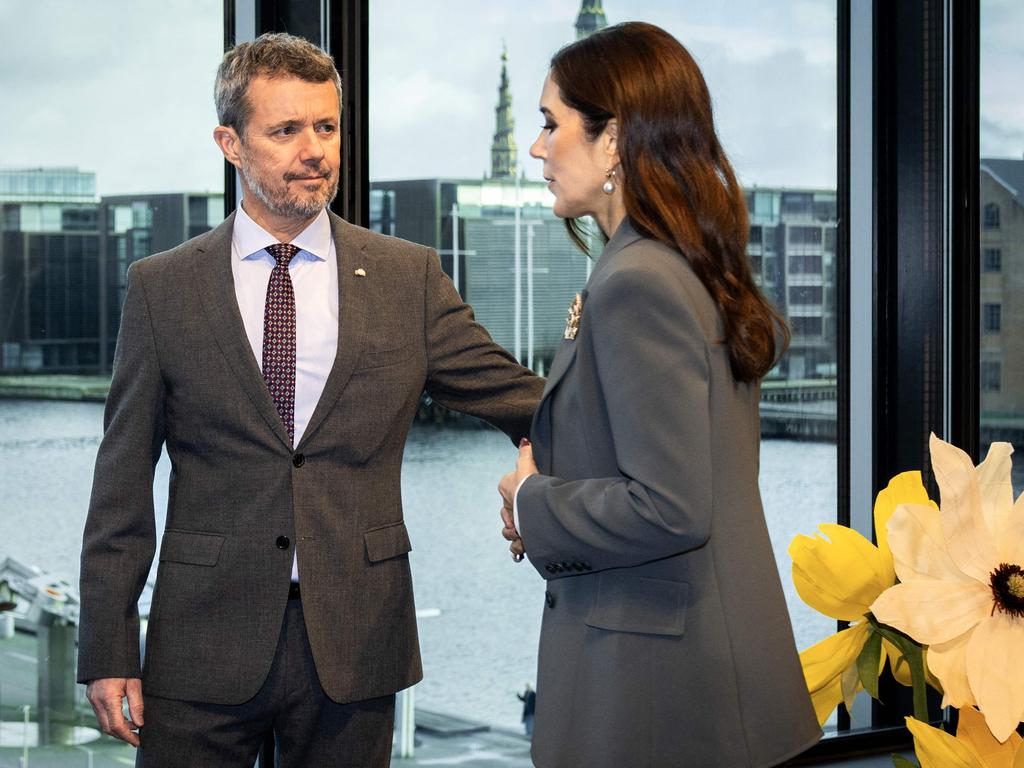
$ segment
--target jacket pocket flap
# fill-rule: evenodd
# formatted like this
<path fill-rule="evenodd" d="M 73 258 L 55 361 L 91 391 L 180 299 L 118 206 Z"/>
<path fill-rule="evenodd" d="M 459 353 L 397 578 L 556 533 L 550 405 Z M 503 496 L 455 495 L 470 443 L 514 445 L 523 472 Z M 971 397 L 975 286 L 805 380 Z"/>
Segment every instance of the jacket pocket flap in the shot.
<path fill-rule="evenodd" d="M 688 600 L 689 584 L 682 582 L 625 575 L 619 573 L 605 572 L 600 575 L 597 598 L 585 622 L 588 626 L 613 631 L 680 636 L 684 633 L 686 608 Z"/>
<path fill-rule="evenodd" d="M 224 536 L 210 533 L 176 530 L 165 530 L 160 551 L 160 562 L 174 562 L 206 566 L 213 566 L 217 563 L 224 540 Z"/>
<path fill-rule="evenodd" d="M 365 532 L 364 537 L 367 557 L 370 562 L 377 562 L 411 552 L 411 544 L 407 530 L 403 521 L 399 522 Z"/>
<path fill-rule="evenodd" d="M 357 366 L 358 370 L 376 368 L 388 366 L 404 361 L 414 354 L 416 347 L 416 341 L 411 341 L 397 348 L 385 349 L 365 349 L 360 356 Z"/>

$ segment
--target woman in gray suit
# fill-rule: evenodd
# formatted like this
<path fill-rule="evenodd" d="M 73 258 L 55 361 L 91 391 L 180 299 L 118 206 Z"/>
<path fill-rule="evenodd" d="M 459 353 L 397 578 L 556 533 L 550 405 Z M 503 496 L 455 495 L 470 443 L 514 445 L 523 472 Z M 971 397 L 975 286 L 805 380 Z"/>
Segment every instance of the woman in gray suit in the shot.
<path fill-rule="evenodd" d="M 532 428 L 532 444 L 523 444 L 516 470 L 502 479 L 504 532 L 517 561 L 525 554 L 547 584 L 540 648 L 533 758 L 541 768 L 667 766 L 734 768 L 775 765 L 811 746 L 821 736 L 803 678 L 758 494 L 759 384 L 788 341 L 784 322 L 754 284 L 745 253 L 748 225 L 744 197 L 715 133 L 710 98 L 700 70 L 679 41 L 650 24 L 628 23 L 607 28 L 560 50 L 552 60 L 539 105 L 546 122 L 530 153 L 542 161 L 558 214 L 579 242 L 578 217 L 593 216 L 608 241 L 584 289 L 576 298 Z"/>

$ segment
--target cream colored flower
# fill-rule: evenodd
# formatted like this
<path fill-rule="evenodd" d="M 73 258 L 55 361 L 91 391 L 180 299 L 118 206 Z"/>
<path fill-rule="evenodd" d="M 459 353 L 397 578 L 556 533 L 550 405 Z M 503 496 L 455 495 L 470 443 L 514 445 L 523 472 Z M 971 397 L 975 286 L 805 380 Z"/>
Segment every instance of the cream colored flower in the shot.
<path fill-rule="evenodd" d="M 931 504 L 918 472 L 906 472 L 893 478 L 886 489 L 878 494 L 874 509 L 875 529 L 880 533 L 877 547 L 858 532 L 838 524 L 821 524 L 815 537 L 797 535 L 788 550 L 793 562 L 792 575 L 797 592 L 808 605 L 820 612 L 835 619 L 851 622 L 850 627 L 804 650 L 800 656 L 805 678 L 819 722 L 823 724 L 839 703 L 844 701 L 849 709 L 854 697 L 863 687 L 856 663 L 871 634 L 871 628 L 865 618 L 873 601 L 897 580 L 884 530 L 889 519 L 899 504 L 909 502 Z M 908 665 L 897 663 L 902 654 L 891 643 L 883 641 L 879 661 L 879 674 L 888 657 L 894 675 L 906 685 L 910 684 Z"/>
<path fill-rule="evenodd" d="M 893 626 L 928 647 L 928 669 L 942 682 L 945 704 L 960 707 L 978 704 L 994 737 L 1005 743 L 1024 715 L 1024 665 L 1020 661 L 1020 651 L 1024 646 L 1024 495 L 1014 503 L 1010 476 L 1012 447 L 1006 443 L 993 443 L 984 462 L 976 468 L 964 452 L 932 435 L 930 443 L 932 465 L 940 490 L 941 511 L 917 504 L 900 505 L 888 523 L 888 540 L 901 583 L 886 590 L 870 607 L 878 621 Z"/>

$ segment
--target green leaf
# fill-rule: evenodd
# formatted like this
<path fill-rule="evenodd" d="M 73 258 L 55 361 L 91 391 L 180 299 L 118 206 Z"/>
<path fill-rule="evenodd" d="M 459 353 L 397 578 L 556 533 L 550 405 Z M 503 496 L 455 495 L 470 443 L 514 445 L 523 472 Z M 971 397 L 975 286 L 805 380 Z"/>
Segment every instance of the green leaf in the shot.
<path fill-rule="evenodd" d="M 892 672 L 895 673 L 899 671 L 901 667 L 905 665 L 909 666 L 909 663 L 905 655 L 900 655 L 896 660 L 893 666 Z M 892 663 L 892 660 L 889 661 Z"/>
<path fill-rule="evenodd" d="M 919 764 L 897 754 L 893 754 L 892 757 L 894 768 L 920 768 Z"/>
<path fill-rule="evenodd" d="M 876 631 L 872 631 L 858 656 L 856 664 L 860 681 L 864 689 L 875 699 L 879 699 L 878 682 L 878 675 L 882 643 L 882 636 Z"/>

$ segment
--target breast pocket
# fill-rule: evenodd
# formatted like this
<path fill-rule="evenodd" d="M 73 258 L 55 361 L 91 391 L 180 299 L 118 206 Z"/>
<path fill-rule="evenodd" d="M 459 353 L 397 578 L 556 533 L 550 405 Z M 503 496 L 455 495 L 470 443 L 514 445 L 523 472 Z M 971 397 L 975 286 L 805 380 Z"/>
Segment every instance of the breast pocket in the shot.
<path fill-rule="evenodd" d="M 412 358 L 416 351 L 417 345 L 415 341 L 410 341 L 403 345 L 391 348 L 380 349 L 372 347 L 365 348 L 360 356 L 357 368 L 359 370 L 366 370 L 386 367 L 402 363 Z"/>
<path fill-rule="evenodd" d="M 616 572 L 604 572 L 599 575 L 598 592 L 593 606 L 585 621 L 587 625 L 595 628 L 614 631 L 661 635 L 680 636 L 684 634 L 689 588 L 687 583 L 668 580 L 634 576 Z"/>

